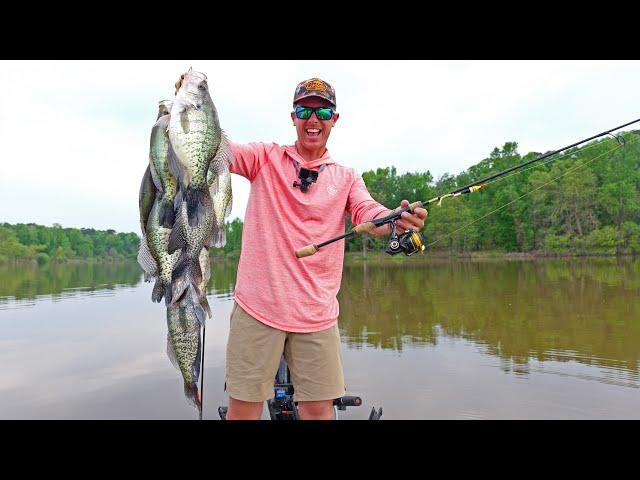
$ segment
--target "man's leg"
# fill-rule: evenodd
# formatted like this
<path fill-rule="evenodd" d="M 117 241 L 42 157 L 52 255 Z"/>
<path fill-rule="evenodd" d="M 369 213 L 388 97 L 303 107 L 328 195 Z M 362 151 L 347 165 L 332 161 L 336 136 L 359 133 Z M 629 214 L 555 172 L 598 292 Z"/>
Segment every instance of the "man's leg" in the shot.
<path fill-rule="evenodd" d="M 263 403 L 265 402 L 250 402 L 239 400 L 229 397 L 229 405 L 226 416 L 226 420 L 260 420 L 262 415 Z"/>
<path fill-rule="evenodd" d="M 333 405 L 333 400 L 324 400 L 322 401 L 300 401 L 298 404 L 298 411 L 299 411 L 301 420 L 335 420 L 335 413 Z"/>
<path fill-rule="evenodd" d="M 283 351 L 286 337 L 286 332 L 275 329 L 260 322 L 251 316 L 235 303 L 231 316 L 226 356 L 226 374 L 225 389 L 229 397 L 229 405 L 226 416 L 227 420 L 242 419 L 250 419 L 259 420 L 262 415 L 263 403 L 274 395 L 274 380 Z"/>
<path fill-rule="evenodd" d="M 307 333 L 289 333 L 287 342 L 285 346 L 285 356 L 290 368 L 294 390 L 294 398 L 298 403 L 298 409 L 301 420 L 331 420 L 335 418 L 333 406 L 333 400 L 344 396 L 345 390 L 340 338 L 338 326 L 334 326 L 330 328 L 319 332 Z"/>

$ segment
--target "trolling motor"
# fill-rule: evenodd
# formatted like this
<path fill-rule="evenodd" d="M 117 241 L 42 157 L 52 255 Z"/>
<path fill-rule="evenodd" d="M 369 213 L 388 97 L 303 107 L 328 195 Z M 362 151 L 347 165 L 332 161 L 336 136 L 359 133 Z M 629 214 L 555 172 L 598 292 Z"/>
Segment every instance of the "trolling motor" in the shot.
<path fill-rule="evenodd" d="M 425 241 L 423 235 L 418 231 L 410 229 L 399 235 L 396 230 L 396 221 L 391 221 L 391 235 L 386 247 L 385 252 L 391 255 L 395 255 L 399 253 L 405 253 L 406 256 L 410 256 L 417 252 L 423 253 L 425 249 Z"/>

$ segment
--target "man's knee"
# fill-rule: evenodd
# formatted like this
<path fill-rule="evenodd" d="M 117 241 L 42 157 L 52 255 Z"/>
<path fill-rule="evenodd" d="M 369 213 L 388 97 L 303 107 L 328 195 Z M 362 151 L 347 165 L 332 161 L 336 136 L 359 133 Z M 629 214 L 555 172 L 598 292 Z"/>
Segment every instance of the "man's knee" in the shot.
<path fill-rule="evenodd" d="M 335 414 L 333 406 L 333 400 L 324 400 L 320 401 L 302 401 L 298 402 L 298 411 L 302 420 L 331 420 L 335 419 Z"/>
<path fill-rule="evenodd" d="M 262 415 L 263 402 L 249 402 L 236 399 L 229 397 L 229 406 L 226 417 L 227 420 L 260 420 Z"/>

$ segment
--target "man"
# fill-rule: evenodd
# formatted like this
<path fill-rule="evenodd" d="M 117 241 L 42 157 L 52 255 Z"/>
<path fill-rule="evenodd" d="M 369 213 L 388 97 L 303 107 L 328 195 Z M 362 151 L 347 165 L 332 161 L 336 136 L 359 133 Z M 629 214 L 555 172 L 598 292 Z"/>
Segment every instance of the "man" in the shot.
<path fill-rule="evenodd" d="M 322 79 L 313 78 L 302 82 L 295 89 L 291 119 L 297 135 L 296 144 L 288 146 L 262 143 L 238 144 L 230 142 L 234 156 L 231 171 L 247 178 L 252 184 L 244 222 L 241 256 L 239 262 L 227 349 L 225 389 L 230 397 L 226 419 L 260 419 L 264 402 L 274 396 L 273 383 L 280 359 L 284 355 L 290 370 L 300 417 L 304 419 L 334 419 L 333 400 L 345 394 L 340 338 L 337 323 L 339 308 L 337 296 L 341 281 L 345 241 L 333 242 L 311 257 L 297 259 L 294 252 L 300 247 L 344 233 L 345 214 L 349 213 L 355 225 L 389 214 L 390 210 L 372 199 L 360 175 L 353 169 L 339 165 L 331 157 L 326 147 L 332 129 L 339 119 L 334 88 Z M 413 214 L 406 212 L 397 223 L 398 231 L 423 228 L 427 210 L 417 207 Z M 316 181 L 304 187 L 299 176 L 300 167 L 318 172 Z M 386 225 L 371 232 L 378 235 L 390 233 Z M 401 206 L 406 207 L 410 203 L 403 199 Z"/>

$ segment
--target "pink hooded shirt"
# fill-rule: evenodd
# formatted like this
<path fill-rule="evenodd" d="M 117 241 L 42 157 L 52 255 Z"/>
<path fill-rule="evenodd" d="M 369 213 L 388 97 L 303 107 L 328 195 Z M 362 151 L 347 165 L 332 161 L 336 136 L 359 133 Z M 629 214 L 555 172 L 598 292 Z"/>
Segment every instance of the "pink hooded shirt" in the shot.
<path fill-rule="evenodd" d="M 345 233 L 345 214 L 349 213 L 355 225 L 378 217 L 389 209 L 372 199 L 360 175 L 353 169 L 339 165 L 333 161 L 327 152 L 319 159 L 306 163 L 293 146 L 261 143 L 239 144 L 230 142 L 235 158 L 230 171 L 243 176 L 252 183 L 243 227 L 242 246 L 234 294 L 236 302 L 253 317 L 271 327 L 291 332 L 316 332 L 332 327 L 337 321 L 339 313 L 337 295 L 341 283 L 344 252 L 344 239 L 323 247 L 314 255 L 299 259 L 294 255 L 297 249 L 315 243 L 319 243 Z M 299 179 L 293 159 L 303 167 L 314 170 L 325 164 L 316 181 L 305 192 L 293 187 L 293 182 Z"/>

